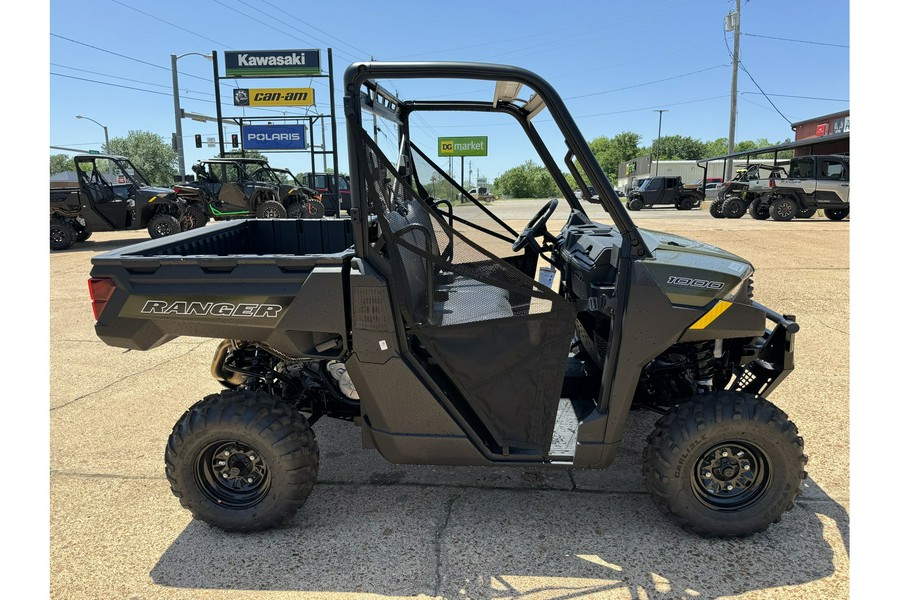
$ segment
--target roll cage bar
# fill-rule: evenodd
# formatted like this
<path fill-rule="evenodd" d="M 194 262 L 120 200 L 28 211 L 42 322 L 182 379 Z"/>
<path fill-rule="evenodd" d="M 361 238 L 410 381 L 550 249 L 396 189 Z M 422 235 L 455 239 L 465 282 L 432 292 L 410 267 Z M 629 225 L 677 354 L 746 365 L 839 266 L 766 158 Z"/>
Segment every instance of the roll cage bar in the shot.
<path fill-rule="evenodd" d="M 640 257 L 649 256 L 650 252 L 629 215 L 615 193 L 558 93 L 540 76 L 527 70 L 507 65 L 456 62 L 363 62 L 350 65 L 345 72 L 344 80 L 348 143 L 351 150 L 362 146 L 362 109 L 401 127 L 401 139 L 409 140 L 409 115 L 415 111 L 447 111 L 502 112 L 513 116 L 520 124 L 563 193 L 572 210 L 585 213 L 575 197 L 530 119 L 544 104 L 561 132 L 569 150 L 563 162 L 571 169 L 579 187 L 586 188 L 573 165 L 573 158 L 581 165 L 589 183 L 598 193 L 591 200 L 601 204 L 610 216 L 623 238 L 623 258 L 633 253 Z M 378 85 L 377 79 L 473 79 L 525 85 L 534 91 L 535 97 L 523 106 L 495 94 L 493 101 L 400 100 Z M 368 207 L 360 192 L 351 195 L 352 204 L 351 213 L 358 240 L 367 240 Z M 353 190 L 364 190 L 364 166 L 358 157 L 351 157 L 350 173 Z"/>

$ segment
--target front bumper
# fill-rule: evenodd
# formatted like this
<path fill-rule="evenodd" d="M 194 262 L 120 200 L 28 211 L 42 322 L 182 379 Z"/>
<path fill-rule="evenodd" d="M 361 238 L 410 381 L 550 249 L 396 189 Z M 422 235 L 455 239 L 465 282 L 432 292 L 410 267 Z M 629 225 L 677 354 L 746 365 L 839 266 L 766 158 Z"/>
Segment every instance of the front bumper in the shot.
<path fill-rule="evenodd" d="M 748 393 L 763 398 L 768 396 L 794 368 L 794 335 L 799 331 L 799 327 L 793 315 L 783 315 L 753 301 L 753 306 L 765 313 L 767 320 L 776 323 L 773 330 L 766 329 L 763 335 L 754 339 L 751 343 L 745 346 L 742 363 L 743 367 L 735 372 L 736 377 L 728 387 L 729 390 Z"/>

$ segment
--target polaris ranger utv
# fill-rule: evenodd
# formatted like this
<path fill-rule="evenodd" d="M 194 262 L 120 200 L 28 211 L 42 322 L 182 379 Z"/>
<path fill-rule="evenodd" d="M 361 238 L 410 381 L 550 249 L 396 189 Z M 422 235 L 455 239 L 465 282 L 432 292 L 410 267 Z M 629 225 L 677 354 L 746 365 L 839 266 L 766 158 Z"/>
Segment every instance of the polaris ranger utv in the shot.
<path fill-rule="evenodd" d="M 151 186 L 129 159 L 121 156 L 95 154 L 74 156 L 75 169 L 78 177 L 78 187 L 50 188 L 50 250 L 65 250 L 77 242 L 86 241 L 93 232 L 147 229 L 152 239 L 180 232 L 182 228 L 180 223 L 186 204 L 173 189 Z"/>
<path fill-rule="evenodd" d="M 183 335 L 223 339 L 212 359 L 211 374 L 225 389 L 192 405 L 174 426 L 165 451 L 166 474 L 174 494 L 195 517 L 225 530 L 248 531 L 271 527 L 294 515 L 312 491 L 320 464 L 312 426 L 323 416 L 351 421 L 360 428 L 362 441 L 393 463 L 602 469 L 613 463 L 631 409 L 662 413 L 644 451 L 643 477 L 652 500 L 678 524 L 703 536 L 744 536 L 765 529 L 791 507 L 806 471 L 802 439 L 785 413 L 766 399 L 794 367 L 795 319 L 752 301 L 752 266 L 746 260 L 710 245 L 663 233 L 639 230 L 617 197 L 557 92 L 539 75 L 514 67 L 490 64 L 373 62 L 352 64 L 344 75 L 344 91 L 353 205 L 348 219 L 237 220 L 95 256 L 89 284 L 98 336 L 111 346 L 147 350 Z M 451 203 L 430 197 L 427 184 L 436 182 L 465 192 L 411 137 L 410 119 L 419 111 L 494 113 L 519 124 L 563 194 L 547 202 L 519 232 L 475 199 L 486 218 L 474 220 L 452 214 Z M 422 78 L 495 82 L 495 96 L 477 100 L 400 100 L 375 82 Z M 532 119 L 544 107 L 569 148 L 563 162 L 586 198 L 603 206 L 612 223 L 591 222 Z M 379 127 L 396 126 L 398 136 L 379 135 L 380 147 L 366 129 L 363 112 L 377 112 Z M 548 287 L 534 278 L 541 257 L 560 272 L 558 286 Z M 559 232 L 549 231 L 548 221 L 563 206 L 565 223 Z M 479 234 L 501 252 L 495 253 L 473 240 Z"/>

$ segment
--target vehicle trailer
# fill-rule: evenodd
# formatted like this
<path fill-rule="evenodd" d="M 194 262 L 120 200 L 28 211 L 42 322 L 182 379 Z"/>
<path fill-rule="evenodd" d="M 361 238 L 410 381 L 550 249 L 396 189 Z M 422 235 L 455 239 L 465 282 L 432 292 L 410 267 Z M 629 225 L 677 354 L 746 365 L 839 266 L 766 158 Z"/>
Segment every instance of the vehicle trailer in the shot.
<path fill-rule="evenodd" d="M 212 359 L 211 374 L 225 389 L 198 401 L 176 422 L 165 451 L 166 473 L 174 494 L 195 517 L 226 530 L 249 531 L 274 526 L 294 514 L 312 493 L 320 459 L 312 427 L 322 416 L 347 420 L 360 427 L 362 442 L 395 463 L 601 469 L 610 466 L 622 441 L 629 410 L 646 409 L 662 414 L 647 442 L 642 472 L 652 500 L 676 523 L 703 536 L 744 536 L 765 529 L 793 504 L 805 474 L 806 455 L 796 426 L 767 398 L 793 369 L 797 321 L 753 301 L 752 264 L 734 254 L 687 238 L 638 229 L 617 197 L 557 92 L 540 76 L 517 67 L 471 63 L 368 63 L 351 64 L 343 77 L 353 205 L 349 217 L 324 220 L 236 220 L 94 256 L 90 287 L 97 336 L 112 346 L 147 350 L 183 335 L 222 339 Z M 429 197 L 427 183 L 465 192 L 411 137 L 410 119 L 418 111 L 490 113 L 517 121 L 563 194 L 546 202 L 520 232 L 478 202 L 486 217 L 478 222 L 453 215 L 450 202 Z M 376 82 L 413 78 L 486 80 L 495 83 L 494 97 L 481 100 L 399 100 Z M 605 209 L 611 223 L 592 222 L 531 121 L 545 106 L 569 149 L 563 161 L 585 196 Z M 363 111 L 376 111 L 380 129 L 394 125 L 397 136 L 379 136 L 381 147 L 364 127 Z M 535 278 L 541 257 L 560 272 L 558 287 L 548 286 Z M 561 204 L 568 211 L 559 233 L 549 231 L 548 221 Z M 474 239 L 477 232 L 505 251 L 496 254 Z M 385 140 L 400 142 L 387 158 Z"/>
<path fill-rule="evenodd" d="M 151 186 L 128 158 L 114 155 L 91 154 L 74 156 L 74 161 L 78 179 L 77 187 L 50 188 L 50 250 L 63 250 L 88 239 L 93 232 L 133 230 L 147 228 L 151 237 L 156 238 L 181 232 L 180 220 L 187 205 L 171 188 Z"/>

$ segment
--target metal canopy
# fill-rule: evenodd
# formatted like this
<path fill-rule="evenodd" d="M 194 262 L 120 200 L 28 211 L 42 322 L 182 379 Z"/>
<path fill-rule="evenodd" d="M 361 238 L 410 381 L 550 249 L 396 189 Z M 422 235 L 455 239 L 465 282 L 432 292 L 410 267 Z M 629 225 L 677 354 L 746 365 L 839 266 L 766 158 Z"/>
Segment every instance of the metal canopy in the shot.
<path fill-rule="evenodd" d="M 712 161 L 755 155 L 759 154 L 779 152 L 783 150 L 787 150 L 805 147 L 812 147 L 822 144 L 849 139 L 850 133 L 847 132 L 823 137 L 811 138 L 783 144 L 764 147 L 730 154 L 721 156 L 701 159 L 696 161 L 698 166 L 704 166 L 700 163 L 706 164 Z"/>

